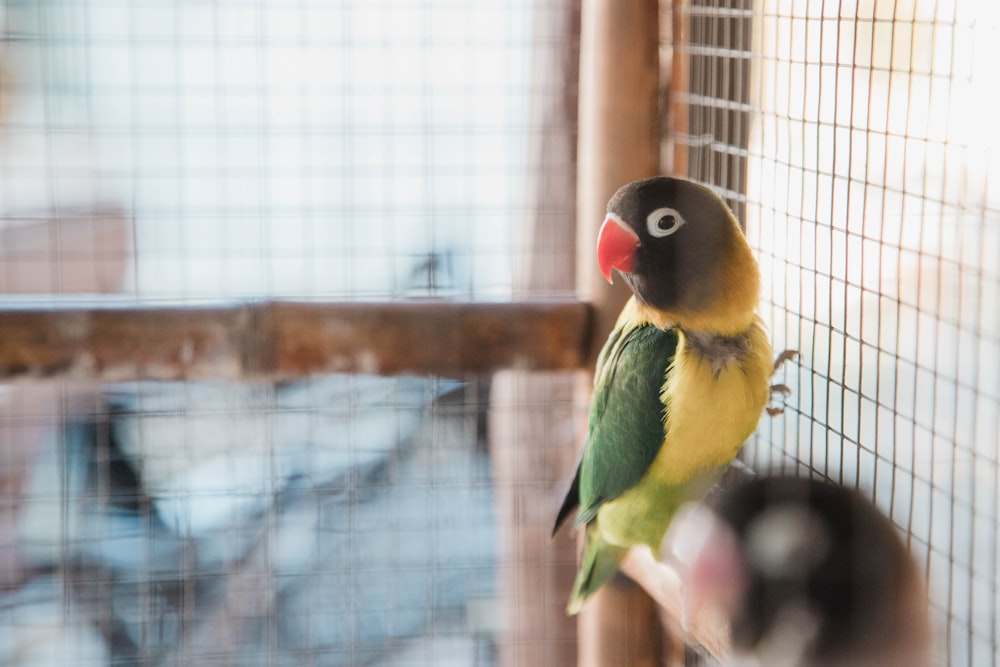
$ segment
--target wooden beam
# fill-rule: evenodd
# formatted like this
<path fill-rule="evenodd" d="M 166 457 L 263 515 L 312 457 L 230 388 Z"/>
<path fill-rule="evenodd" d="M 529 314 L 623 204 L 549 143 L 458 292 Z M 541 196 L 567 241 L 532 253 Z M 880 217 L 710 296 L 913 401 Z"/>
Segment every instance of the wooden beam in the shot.
<path fill-rule="evenodd" d="M 643 547 L 631 550 L 622 565 L 622 572 L 643 588 L 660 607 L 662 616 L 674 634 L 689 643 L 701 645 L 717 660 L 726 665 L 731 655 L 728 621 L 715 609 L 699 609 L 696 614 L 685 608 L 682 577 L 671 564 L 655 560 L 651 552 Z"/>
<path fill-rule="evenodd" d="M 604 220 L 608 198 L 621 186 L 630 181 L 660 174 L 659 55 L 659 3 L 655 0 L 584 0 L 582 10 L 580 83 L 577 260 L 577 290 L 580 298 L 595 305 L 595 335 L 588 352 L 588 362 L 593 363 L 629 292 L 621 282 L 611 289 L 596 268 L 595 244 L 598 227 Z M 661 667 L 664 650 L 655 604 L 635 583 L 621 575 L 598 591 L 581 610 L 579 626 L 579 664 L 586 667 L 601 667 L 605 665 Z M 590 380 L 580 383 L 581 402 L 589 400 Z"/>
<path fill-rule="evenodd" d="M 593 362 L 630 292 L 620 279 L 610 288 L 597 268 L 595 250 L 597 232 L 605 217 L 607 202 L 618 188 L 631 181 L 660 174 L 658 2 L 654 0 L 584 0 L 582 13 L 580 83 L 577 260 L 577 287 L 580 298 L 596 305 L 596 336 L 589 351 Z"/>
<path fill-rule="evenodd" d="M 591 317 L 588 305 L 578 302 L 465 303 L 460 302 L 410 301 L 378 303 L 313 303 L 267 302 L 223 306 L 147 307 L 25 307 L 0 310 L 0 381 L 22 378 L 61 378 L 111 381 L 222 378 L 237 380 L 288 379 L 316 373 L 355 372 L 386 374 L 432 374 L 448 376 L 489 373 L 502 368 L 555 370 L 579 368 L 583 364 Z"/>
<path fill-rule="evenodd" d="M 575 667 L 577 663 L 576 620 L 564 611 L 576 569 L 576 542 L 567 530 L 550 539 L 551 526 L 574 470 L 577 444 L 582 433 L 575 393 L 575 373 L 504 371 L 493 376 L 490 392 L 490 451 L 497 511 L 499 542 L 497 664 L 501 667 Z M 517 230 L 521 239 L 512 280 L 515 294 L 536 298 L 547 293 L 573 293 L 577 266 L 573 243 L 576 231 L 577 134 L 580 0 L 548 0 L 534 3 L 532 62 L 532 89 L 540 93 L 532 96 L 524 213 Z"/>
<path fill-rule="evenodd" d="M 690 0 L 675 0 L 671 3 L 670 20 L 670 38 L 667 47 L 662 55 L 664 69 L 670 72 L 665 111 L 669 125 L 667 140 L 665 146 L 670 159 L 669 164 L 664 165 L 669 173 L 676 176 L 685 177 L 689 175 L 690 112 L 688 102 L 691 86 L 690 23 Z"/>

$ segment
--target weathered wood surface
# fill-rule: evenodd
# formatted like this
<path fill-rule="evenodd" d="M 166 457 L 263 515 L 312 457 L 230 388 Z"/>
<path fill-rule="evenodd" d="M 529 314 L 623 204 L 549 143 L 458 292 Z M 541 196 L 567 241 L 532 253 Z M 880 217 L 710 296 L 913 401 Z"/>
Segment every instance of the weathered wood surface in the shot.
<path fill-rule="evenodd" d="M 577 259 L 577 291 L 581 298 L 596 305 L 596 336 L 589 351 L 593 363 L 630 292 L 620 278 L 610 288 L 596 266 L 596 235 L 605 218 L 607 202 L 617 189 L 631 181 L 660 174 L 660 143 L 658 38 L 659 6 L 657 0 L 587 0 L 583 3 L 581 44 L 580 85 Z"/>
<path fill-rule="evenodd" d="M 575 399 L 575 376 L 581 372 L 533 372 L 513 370 L 494 374 L 490 392 L 490 450 L 499 528 L 498 606 L 497 663 L 500 667 L 575 667 L 577 663 L 576 619 L 564 613 L 576 567 L 576 539 L 567 530 L 550 539 L 551 525 L 574 468 L 577 447 L 584 425 Z M 541 92 L 532 98 L 525 203 L 517 231 L 525 241 L 517 254 L 513 282 L 514 293 L 527 299 L 553 293 L 574 294 L 577 267 L 574 246 L 576 233 L 577 137 L 580 0 L 550 0 L 534 5 L 532 69 L 532 89 Z M 597 272 L 594 260 L 579 269 Z"/>
<path fill-rule="evenodd" d="M 422 301 L 374 303 L 299 303 L 274 301 L 227 306 L 107 307 L 0 307 L 0 379 L 35 378 L 63 378 L 108 381 L 220 378 L 239 380 L 295 378 L 317 373 L 354 372 L 384 374 L 430 374 L 452 376 L 489 373 L 504 368 L 544 370 L 574 369 L 582 365 L 590 324 L 589 306 L 578 302 L 535 302 L 475 303 Z"/>
<path fill-rule="evenodd" d="M 0 211 L 0 293 L 10 300 L 16 295 L 47 295 L 116 293 L 123 287 L 133 254 L 131 215 L 116 206 L 85 205 L 76 208 L 26 214 Z M 93 411 L 99 388 L 88 382 L 22 382 L 16 388 L 0 387 L 0 499 L 0 589 L 12 590 L 32 576 L 31 557 L 26 558 L 24 525 L 31 510 L 30 498 L 39 457 L 44 455 L 47 440 L 62 440 L 51 435 L 56 427 L 54 415 L 70 416 L 80 412 Z M 42 530 L 57 531 L 56 523 Z"/>
<path fill-rule="evenodd" d="M 685 608 L 683 584 L 681 576 L 671 564 L 654 560 L 651 552 L 645 549 L 633 549 L 622 564 L 622 571 L 633 581 L 640 585 L 660 607 L 662 617 L 673 632 L 688 642 L 701 645 L 715 658 L 725 663 L 730 657 L 729 627 L 726 619 L 714 610 L 700 609 L 695 612 Z"/>
<path fill-rule="evenodd" d="M 584 0 L 582 7 L 580 86 L 577 258 L 577 294 L 595 306 L 595 334 L 588 351 L 588 363 L 593 363 L 629 292 L 621 280 L 610 289 L 595 266 L 596 233 L 604 220 L 608 198 L 621 186 L 633 180 L 660 174 L 659 55 L 659 3 L 655 0 Z M 580 613 L 579 666 L 600 667 L 613 664 L 623 667 L 661 667 L 671 651 L 664 643 L 654 602 L 626 577 L 619 577 L 599 591 Z M 589 381 L 581 384 L 581 402 L 589 402 Z"/>

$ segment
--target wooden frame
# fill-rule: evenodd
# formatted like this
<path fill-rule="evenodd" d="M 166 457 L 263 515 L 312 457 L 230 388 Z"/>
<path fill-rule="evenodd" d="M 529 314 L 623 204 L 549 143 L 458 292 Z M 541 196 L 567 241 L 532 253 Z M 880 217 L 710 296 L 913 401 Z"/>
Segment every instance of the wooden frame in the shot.
<path fill-rule="evenodd" d="M 234 380 L 284 380 L 316 373 L 349 372 L 458 376 L 490 373 L 499 369 L 562 370 L 580 368 L 590 337 L 591 308 L 580 302 L 463 303 L 459 302 L 408 301 L 379 303 L 307 303 L 273 302 L 223 306 L 147 307 L 28 307 L 0 310 L 0 380 L 56 377 L 106 381 L 224 378 Z"/>
<path fill-rule="evenodd" d="M 522 301 L 510 303 L 464 303 L 414 300 L 376 303 L 318 303 L 266 302 L 197 306 L 136 305 L 85 307 L 77 303 L 9 306 L 0 310 L 0 380 L 65 379 L 107 382 L 144 379 L 165 380 L 217 378 L 245 381 L 294 379 L 316 373 L 345 372 L 463 376 L 501 371 L 580 371 L 576 403 L 587 402 L 590 368 L 628 293 L 621 285 L 608 289 L 597 271 L 576 271 L 577 301 Z M 593 241 L 608 198 L 621 183 L 660 173 L 661 89 L 659 3 L 655 0 L 582 0 L 577 194 L 577 266 L 593 266 Z M 682 609 L 676 575 L 655 562 L 629 559 L 623 569 L 653 597 L 621 576 L 597 594 L 581 616 L 578 647 L 578 665 L 662 665 L 667 659 L 660 622 L 661 612 L 676 620 Z M 570 664 L 577 661 L 577 651 L 532 647 L 560 636 L 566 621 L 548 621 L 548 635 L 532 635 L 538 628 L 525 625 L 510 638 L 516 648 L 503 657 L 503 664 Z M 545 581 L 557 559 L 527 560 L 510 584 L 524 596 L 539 588 L 546 600 L 541 612 L 562 614 L 564 585 Z M 526 523 L 513 512 L 525 498 L 503 499 L 510 507 L 508 548 L 553 552 L 553 544 L 539 540 L 537 527 L 549 521 L 546 501 L 558 502 L 547 489 L 538 497 L 539 521 Z M 687 626 L 687 635 L 721 657 L 727 653 L 724 627 L 714 618 Z M 543 415 L 525 432 L 514 430 L 509 437 L 518 447 L 560 444 L 550 442 Z M 540 396 L 563 383 L 524 376 L 511 383 L 511 391 Z M 512 456 L 507 474 L 508 483 L 539 463 L 534 458 Z M 687 62 L 674 58 L 669 90 L 686 87 Z M 683 2 L 678 2 L 669 20 L 675 35 L 684 34 Z M 687 155 L 678 147 L 670 155 L 675 173 L 685 173 Z M 543 464 L 548 475 L 572 457 L 563 452 Z M 683 132 L 687 114 L 678 111 L 672 122 Z M 110 273 L 118 277 L 122 267 L 115 263 Z M 19 276 L 7 270 L 8 283 Z"/>
<path fill-rule="evenodd" d="M 608 198 L 625 182 L 660 174 L 659 43 L 659 3 L 655 0 L 584 0 L 582 10 L 580 92 L 580 136 L 579 140 L 577 265 L 592 266 L 597 228 L 604 220 Z M 660 667 L 667 651 L 657 609 L 651 598 L 625 576 L 618 576 L 595 593 L 579 615 L 579 665 L 590 667 L 609 665 Z M 583 299 L 595 305 L 595 331 L 588 361 L 591 365 L 630 293 L 621 283 L 610 290 L 598 271 L 579 271 L 576 289 Z M 590 382 L 579 385 L 580 403 L 589 403 Z"/>

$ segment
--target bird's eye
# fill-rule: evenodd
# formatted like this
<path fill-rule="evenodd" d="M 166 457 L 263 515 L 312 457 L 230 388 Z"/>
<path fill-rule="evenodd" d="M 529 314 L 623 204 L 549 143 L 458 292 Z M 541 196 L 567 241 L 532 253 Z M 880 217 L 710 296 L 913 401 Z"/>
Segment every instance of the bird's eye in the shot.
<path fill-rule="evenodd" d="M 650 235 L 657 238 L 668 236 L 676 232 L 679 228 L 685 224 L 683 217 L 674 209 L 667 207 L 663 207 L 652 212 L 647 218 L 647 229 Z"/>

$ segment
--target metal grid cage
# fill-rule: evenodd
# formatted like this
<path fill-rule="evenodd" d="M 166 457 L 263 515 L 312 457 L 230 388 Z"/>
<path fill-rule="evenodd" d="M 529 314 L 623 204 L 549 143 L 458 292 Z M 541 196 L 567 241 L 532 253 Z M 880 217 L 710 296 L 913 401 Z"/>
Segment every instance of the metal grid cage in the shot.
<path fill-rule="evenodd" d="M 323 2 L 52 1 L 4 2 L 0 124 L 0 290 L 2 307 L 222 307 L 265 299 L 364 301 L 510 298 L 516 222 L 524 216 L 533 14 L 531 3 Z M 73 381 L 19 382 L 0 387 L 0 662 L 13 665 L 88 664 L 486 665 L 495 663 L 497 546 L 493 477 L 485 442 L 488 380 L 475 375 L 440 378 L 337 373 L 242 382 L 223 378 L 200 381 L 97 383 L 84 362 Z M 178 357 L 182 367 L 200 354 L 196 337 Z M 242 348 L 247 360 L 268 352 Z M 197 324 L 198 311 L 176 316 Z"/>
<path fill-rule="evenodd" d="M 88 305 L 181 303 L 278 297 L 355 300 L 443 297 L 475 300 L 573 295 L 579 4 L 572 2 L 190 2 L 98 0 L 81 3 L 6 2 L 0 85 L 0 286 L 5 306 L 58 305 L 67 294 L 85 294 Z M 0 660 L 12 664 L 507 664 L 561 664 L 575 654 L 574 625 L 563 616 L 564 591 L 573 575 L 571 539 L 550 543 L 529 535 L 547 523 L 578 443 L 585 405 L 574 376 L 382 377 L 359 372 L 263 382 L 20 383 L 0 386 Z M 750 466 L 822 476 L 867 493 L 904 533 L 928 580 L 940 664 L 1000 665 L 998 506 L 1000 427 L 1000 200 L 992 189 L 1000 140 L 990 112 L 1000 16 L 985 3 L 738 0 L 659 2 L 665 96 L 663 168 L 715 186 L 738 215 L 762 264 L 765 318 L 776 349 L 798 349 L 802 358 L 783 378 L 793 392 L 782 417 L 766 420 L 743 452 Z M 87 376 L 87 361 L 66 371 Z"/>
<path fill-rule="evenodd" d="M 690 92 L 676 95 L 673 110 L 688 130 L 675 138 L 688 153 L 687 174 L 718 187 L 741 212 L 766 280 L 764 313 L 776 347 L 801 351 L 800 369 L 786 376 L 793 393 L 784 419 L 766 420 L 744 455 L 758 469 L 788 469 L 825 477 L 867 493 L 900 528 L 927 575 L 940 664 L 998 665 L 998 471 L 1000 396 L 1000 272 L 1000 202 L 994 187 L 1000 134 L 988 118 L 998 31 L 996 10 L 972 3 L 697 1 L 671 6 L 690 21 L 690 38 L 673 48 L 690 62 Z"/>

